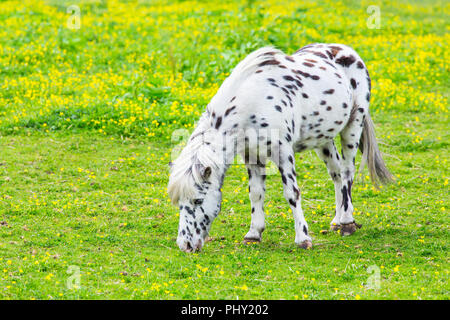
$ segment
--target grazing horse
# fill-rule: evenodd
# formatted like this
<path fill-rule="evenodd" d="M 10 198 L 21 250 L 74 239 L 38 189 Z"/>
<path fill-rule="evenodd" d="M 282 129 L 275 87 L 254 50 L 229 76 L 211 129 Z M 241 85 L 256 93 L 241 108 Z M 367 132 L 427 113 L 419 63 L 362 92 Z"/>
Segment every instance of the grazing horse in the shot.
<path fill-rule="evenodd" d="M 180 215 L 177 243 L 181 250 L 188 252 L 200 251 L 213 221 L 220 212 L 222 195 L 221 187 L 227 170 L 238 153 L 244 158 L 249 176 L 249 194 L 251 202 L 251 223 L 249 232 L 244 237 L 244 241 L 261 241 L 261 235 L 265 227 L 263 203 L 265 190 L 265 164 L 270 159 L 277 165 L 282 179 L 284 195 L 293 213 L 295 221 L 295 243 L 304 249 L 311 248 L 312 244 L 301 205 L 300 191 L 297 184 L 295 166 L 295 152 L 313 149 L 324 162 L 334 183 L 336 208 L 331 228 L 335 230 L 339 229 L 342 235 L 351 235 L 357 228 L 353 215 L 351 191 L 355 170 L 355 156 L 359 147 L 362 153 L 361 167 L 367 164 L 372 181 L 376 185 L 389 182 L 393 179 L 382 158 L 375 137 L 374 126 L 369 113 L 371 82 L 367 68 L 357 53 L 349 47 L 341 44 L 323 44 L 319 43 L 305 46 L 290 56 L 270 46 L 254 51 L 238 64 L 209 103 L 198 124 L 178 158 L 172 164 L 168 187 L 168 193 L 173 203 L 179 207 Z M 342 155 L 337 152 L 334 140 L 338 133 L 341 137 Z"/>

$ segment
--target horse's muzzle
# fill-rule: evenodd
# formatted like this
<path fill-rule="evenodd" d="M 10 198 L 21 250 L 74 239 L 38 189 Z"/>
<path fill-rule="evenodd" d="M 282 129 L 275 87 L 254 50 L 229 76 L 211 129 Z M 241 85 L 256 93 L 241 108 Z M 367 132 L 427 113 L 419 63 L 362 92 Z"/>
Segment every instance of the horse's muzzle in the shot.
<path fill-rule="evenodd" d="M 201 251 L 203 245 L 203 241 L 200 239 L 197 240 L 192 242 L 184 239 L 179 239 L 181 238 L 177 239 L 177 243 L 180 249 L 181 250 L 185 252 L 197 252 Z"/>

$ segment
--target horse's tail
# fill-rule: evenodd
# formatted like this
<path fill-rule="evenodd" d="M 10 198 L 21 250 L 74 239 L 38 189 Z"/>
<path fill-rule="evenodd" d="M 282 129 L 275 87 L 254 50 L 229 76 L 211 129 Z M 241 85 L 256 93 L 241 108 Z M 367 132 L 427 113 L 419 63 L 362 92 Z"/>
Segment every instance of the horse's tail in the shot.
<path fill-rule="evenodd" d="M 381 184 L 386 184 L 394 181 L 394 178 L 386 166 L 379 149 L 375 134 L 374 125 L 369 113 L 367 113 L 364 120 L 364 126 L 362 134 L 360 139 L 360 143 L 359 147 L 362 153 L 362 159 L 360 167 L 360 172 L 362 171 L 366 163 L 367 163 L 369 171 L 370 177 L 374 185 L 377 187 Z"/>

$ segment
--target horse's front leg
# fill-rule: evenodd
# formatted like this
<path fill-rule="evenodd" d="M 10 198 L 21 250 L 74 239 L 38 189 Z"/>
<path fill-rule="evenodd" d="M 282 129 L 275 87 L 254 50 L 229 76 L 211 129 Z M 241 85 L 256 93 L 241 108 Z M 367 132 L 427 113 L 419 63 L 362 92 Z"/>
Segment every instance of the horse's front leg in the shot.
<path fill-rule="evenodd" d="M 249 178 L 249 195 L 251 203 L 251 222 L 250 229 L 244 238 L 244 242 L 260 242 L 262 233 L 265 228 L 264 201 L 265 189 L 265 165 L 246 164 L 247 169 Z"/>
<path fill-rule="evenodd" d="M 301 207 L 301 195 L 297 184 L 295 166 L 295 157 L 292 147 L 280 141 L 278 154 L 272 155 L 272 159 L 278 166 L 282 179 L 284 195 L 285 198 L 289 204 L 294 216 L 295 228 L 295 243 L 301 247 L 301 248 L 308 249 L 312 247 L 312 243 L 311 238 L 308 234 L 308 226 L 304 217 L 303 211 Z"/>

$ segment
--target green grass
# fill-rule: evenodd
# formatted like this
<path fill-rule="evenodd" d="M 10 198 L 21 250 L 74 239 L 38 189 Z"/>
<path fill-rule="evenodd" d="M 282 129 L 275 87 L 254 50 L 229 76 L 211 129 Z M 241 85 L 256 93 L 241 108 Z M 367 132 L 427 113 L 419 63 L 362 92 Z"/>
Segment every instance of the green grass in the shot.
<path fill-rule="evenodd" d="M 65 29 L 65 3 L 47 0 L 47 4 L 0 2 L 0 21 L 5 28 L 0 35 L 0 291 L 1 299 L 400 299 L 448 299 L 449 186 L 448 76 L 448 4 L 431 2 L 398 2 L 394 5 L 379 0 L 383 28 L 372 30 L 365 27 L 367 5 L 350 1 L 286 2 L 286 10 L 277 6 L 277 1 L 226 2 L 212 10 L 208 2 L 77 2 L 82 10 L 82 29 Z M 234 164 L 225 178 L 222 211 L 212 226 L 209 240 L 200 254 L 185 254 L 175 244 L 178 222 L 177 209 L 170 204 L 166 191 L 172 150 L 177 144 L 170 136 L 178 128 L 192 129 L 195 121 L 232 67 L 252 50 L 271 43 L 290 53 L 310 42 L 342 42 L 353 46 L 367 63 L 373 81 L 372 114 L 386 162 L 397 179 L 395 183 L 375 191 L 364 173 L 354 184 L 353 194 L 356 221 L 364 226 L 349 238 L 327 231 L 334 212 L 334 189 L 325 167 L 313 152 L 297 154 L 296 161 L 305 214 L 314 243 L 313 250 L 298 249 L 294 242 L 294 223 L 283 195 L 280 174 L 268 175 L 266 202 L 266 230 L 261 244 L 246 245 L 241 242 L 250 225 L 250 208 L 245 167 Z M 73 265 L 80 270 L 80 288 L 69 288 L 66 282 L 73 278 Z M 370 286 L 376 276 L 371 270 L 379 270 L 379 287 Z"/>

